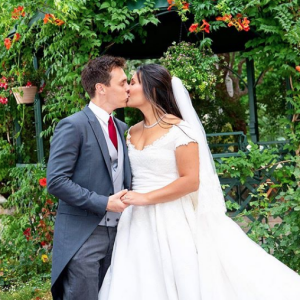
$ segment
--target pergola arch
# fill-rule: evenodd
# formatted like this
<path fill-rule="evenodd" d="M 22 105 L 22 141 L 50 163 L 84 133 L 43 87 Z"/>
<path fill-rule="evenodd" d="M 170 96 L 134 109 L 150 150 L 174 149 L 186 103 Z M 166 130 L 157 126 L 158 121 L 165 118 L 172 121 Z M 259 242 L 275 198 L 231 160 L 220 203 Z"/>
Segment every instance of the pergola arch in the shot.
<path fill-rule="evenodd" d="M 189 14 L 189 19 L 185 22 L 183 22 L 175 9 L 168 10 L 168 4 L 166 0 L 157 0 L 155 6 L 159 10 L 156 16 L 160 22 L 158 25 L 150 24 L 143 28 L 148 31 L 145 44 L 139 38 L 131 42 L 127 41 L 122 44 L 116 44 L 110 45 L 105 49 L 105 53 L 124 57 L 128 59 L 141 59 L 160 58 L 170 45 L 174 42 L 186 41 L 194 43 L 200 41 L 199 37 L 194 34 L 189 34 L 188 29 L 193 22 L 193 16 Z M 250 40 L 258 36 L 253 30 L 246 32 L 244 31 L 240 32 L 233 28 L 221 28 L 217 31 L 212 32 L 208 35 L 212 40 L 212 51 L 216 54 L 241 51 L 246 51 L 245 44 Z M 250 118 L 249 127 L 249 132 L 253 143 L 259 142 L 259 132 L 257 112 L 256 88 L 259 78 L 255 80 L 254 60 L 246 59 L 247 75 L 247 83 L 245 83 L 248 89 L 249 105 Z M 143 7 L 143 0 L 134 2 L 127 5 L 131 10 Z M 121 119 L 123 114 L 119 113 Z"/>
<path fill-rule="evenodd" d="M 194 43 L 200 41 L 199 37 L 195 34 L 189 34 L 188 29 L 193 22 L 193 17 L 190 13 L 188 21 L 183 22 L 175 9 L 168 10 L 168 2 L 165 0 L 155 0 L 155 7 L 157 10 L 156 16 L 159 21 L 159 25 L 149 24 L 143 27 L 147 32 L 147 36 L 144 44 L 141 39 L 137 38 L 132 41 L 126 41 L 122 44 L 111 44 L 103 45 L 103 53 L 122 56 L 128 59 L 160 58 L 170 45 L 174 42 L 186 41 Z M 208 36 L 212 39 L 212 49 L 215 54 L 242 51 L 246 51 L 245 44 L 250 40 L 258 36 L 252 29 L 247 32 L 244 31 L 240 32 L 233 28 L 219 28 L 219 30 L 211 32 Z M 256 88 L 259 78 L 255 80 L 254 60 L 246 59 L 247 73 L 247 86 L 248 90 L 250 119 L 249 126 L 249 132 L 252 142 L 259 143 L 259 132 L 257 110 Z M 44 157 L 43 140 L 41 136 L 42 129 L 41 108 L 41 104 L 38 93 L 34 104 L 37 147 L 37 154 L 39 162 L 43 161 Z M 133 1 L 126 5 L 132 10 L 142 8 L 144 4 L 144 0 Z M 29 27 L 37 21 L 44 18 L 44 13 L 38 12 L 29 23 Z M 13 27 L 8 37 L 12 37 L 16 33 L 17 27 Z M 120 119 L 124 118 L 124 113 L 119 113 Z M 37 60 L 35 56 L 35 66 L 37 69 Z M 140 25 L 137 22 L 132 28 Z M 17 143 L 21 144 L 20 137 Z"/>

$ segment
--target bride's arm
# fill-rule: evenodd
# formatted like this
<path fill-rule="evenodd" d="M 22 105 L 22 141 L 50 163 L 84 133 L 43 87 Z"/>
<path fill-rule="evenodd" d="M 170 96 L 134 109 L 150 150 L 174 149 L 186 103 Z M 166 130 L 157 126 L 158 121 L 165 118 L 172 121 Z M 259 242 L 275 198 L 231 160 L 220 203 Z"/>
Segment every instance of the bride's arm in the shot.
<path fill-rule="evenodd" d="M 187 145 L 183 145 L 176 148 L 176 160 L 179 174 L 179 178 L 174 181 L 168 185 L 162 188 L 143 194 L 131 191 L 126 194 L 126 197 L 123 197 L 123 203 L 131 205 L 150 205 L 159 203 L 168 202 L 179 198 L 194 191 L 198 190 L 199 186 L 199 159 L 198 144 L 193 142 Z"/>

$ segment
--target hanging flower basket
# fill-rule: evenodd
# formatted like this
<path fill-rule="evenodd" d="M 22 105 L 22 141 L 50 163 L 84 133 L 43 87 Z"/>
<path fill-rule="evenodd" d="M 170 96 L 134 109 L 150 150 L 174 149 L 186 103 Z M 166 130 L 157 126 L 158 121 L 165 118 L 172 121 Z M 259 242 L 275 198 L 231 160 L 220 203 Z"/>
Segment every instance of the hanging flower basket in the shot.
<path fill-rule="evenodd" d="M 12 89 L 13 93 L 18 104 L 27 104 L 34 103 L 35 96 L 37 92 L 37 86 L 26 86 L 22 87 L 17 87 Z"/>

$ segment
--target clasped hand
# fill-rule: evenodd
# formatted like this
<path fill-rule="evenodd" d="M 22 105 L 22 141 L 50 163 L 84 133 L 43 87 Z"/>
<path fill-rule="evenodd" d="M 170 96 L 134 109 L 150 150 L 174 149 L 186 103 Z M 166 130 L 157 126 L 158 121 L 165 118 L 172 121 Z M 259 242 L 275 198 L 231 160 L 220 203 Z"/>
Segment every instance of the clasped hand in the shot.
<path fill-rule="evenodd" d="M 134 192 L 135 191 L 128 191 L 126 194 L 121 197 L 121 201 L 126 205 L 132 205 L 141 206 L 148 205 L 148 199 L 146 195 L 146 194 Z"/>
<path fill-rule="evenodd" d="M 119 212 L 119 213 L 123 212 L 125 208 L 126 208 L 130 205 L 140 205 L 138 206 L 144 205 L 148 205 L 148 199 L 145 194 L 137 193 L 138 192 L 129 191 L 125 189 L 109 197 L 107 205 L 107 211 L 115 212 Z"/>

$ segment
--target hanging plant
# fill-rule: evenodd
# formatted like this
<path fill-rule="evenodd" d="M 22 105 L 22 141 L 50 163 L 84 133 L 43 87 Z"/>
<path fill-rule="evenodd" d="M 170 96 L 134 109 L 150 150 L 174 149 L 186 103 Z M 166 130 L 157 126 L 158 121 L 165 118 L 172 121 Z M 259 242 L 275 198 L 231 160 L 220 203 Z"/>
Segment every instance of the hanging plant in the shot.
<path fill-rule="evenodd" d="M 218 62 L 218 57 L 211 52 L 208 48 L 204 49 L 201 49 L 194 44 L 185 42 L 182 42 L 177 44 L 175 43 L 171 46 L 160 60 L 160 63 L 166 67 L 170 72 L 172 76 L 175 76 L 180 78 L 187 89 L 192 95 L 194 99 L 213 99 L 215 94 L 215 89 L 217 81 L 216 71 Z"/>

